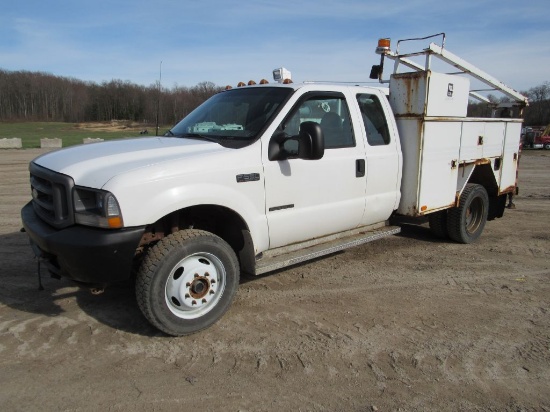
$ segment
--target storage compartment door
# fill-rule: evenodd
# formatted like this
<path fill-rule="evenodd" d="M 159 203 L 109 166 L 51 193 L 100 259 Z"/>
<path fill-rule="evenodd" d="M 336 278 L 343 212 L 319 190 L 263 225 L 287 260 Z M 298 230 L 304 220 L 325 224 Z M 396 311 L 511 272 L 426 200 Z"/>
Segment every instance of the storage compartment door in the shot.
<path fill-rule="evenodd" d="M 485 131 L 483 143 L 483 158 L 489 158 L 498 157 L 502 156 L 504 145 L 504 138 L 506 123 L 502 122 L 485 122 Z"/>
<path fill-rule="evenodd" d="M 429 72 L 429 84 L 428 93 L 426 101 L 426 116 L 441 117 L 466 117 L 467 113 L 470 79 L 457 76 L 433 72 Z"/>
<path fill-rule="evenodd" d="M 458 172 L 458 162 L 460 146 L 461 131 L 462 127 L 461 122 L 433 121 L 424 123 L 423 143 L 421 161 L 421 175 L 418 207 L 420 214 L 454 205 L 455 201 Z"/>
<path fill-rule="evenodd" d="M 459 161 L 473 161 L 482 158 L 483 152 L 483 146 L 482 142 L 484 138 L 485 130 L 485 124 L 481 122 L 462 122 L 462 130 L 460 154 Z"/>
<path fill-rule="evenodd" d="M 501 176 L 500 180 L 499 191 L 510 189 L 516 184 L 516 171 L 519 166 L 519 151 L 520 145 L 521 123 L 517 123 L 507 122 L 505 130 L 504 157 L 503 155 Z"/>

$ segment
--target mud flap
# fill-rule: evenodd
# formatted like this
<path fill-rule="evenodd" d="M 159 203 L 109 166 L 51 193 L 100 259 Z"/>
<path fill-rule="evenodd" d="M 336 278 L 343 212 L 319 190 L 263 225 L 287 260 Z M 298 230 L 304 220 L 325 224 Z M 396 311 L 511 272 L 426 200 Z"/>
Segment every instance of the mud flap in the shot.
<path fill-rule="evenodd" d="M 489 196 L 489 208 L 487 220 L 490 221 L 496 218 L 501 218 L 504 214 L 506 203 L 507 193 L 499 196 Z"/>

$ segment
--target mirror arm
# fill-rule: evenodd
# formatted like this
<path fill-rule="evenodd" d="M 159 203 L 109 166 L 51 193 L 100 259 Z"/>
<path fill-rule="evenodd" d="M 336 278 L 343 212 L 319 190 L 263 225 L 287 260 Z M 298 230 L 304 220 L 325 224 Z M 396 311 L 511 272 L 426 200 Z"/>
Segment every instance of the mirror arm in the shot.
<path fill-rule="evenodd" d="M 268 147 L 268 158 L 270 161 L 281 160 L 285 160 L 287 157 L 285 151 L 282 146 L 287 138 L 283 131 L 278 133 L 274 134 L 270 140 Z"/>

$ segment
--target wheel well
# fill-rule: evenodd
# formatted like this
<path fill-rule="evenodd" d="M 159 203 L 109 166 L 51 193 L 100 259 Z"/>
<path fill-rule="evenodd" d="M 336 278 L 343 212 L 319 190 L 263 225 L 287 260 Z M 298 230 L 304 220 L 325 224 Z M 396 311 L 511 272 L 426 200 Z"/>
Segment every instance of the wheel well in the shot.
<path fill-rule="evenodd" d="M 218 236 L 230 245 L 237 255 L 241 265 L 241 270 L 247 272 L 254 271 L 255 257 L 252 239 L 247 225 L 240 215 L 228 208 L 216 205 L 198 205 L 176 211 L 147 226 L 140 242 L 139 256 L 147 248 L 169 234 L 185 229 L 198 229 L 207 231 Z"/>
<path fill-rule="evenodd" d="M 489 203 L 488 220 L 494 220 L 495 218 L 499 218 L 503 216 L 506 202 L 506 194 L 500 195 L 498 185 L 490 163 L 477 165 L 474 170 L 468 182 L 478 184 L 485 188 L 489 196 Z M 500 167 L 500 162 L 497 162 L 494 167 Z"/>
<path fill-rule="evenodd" d="M 468 182 L 478 184 L 484 186 L 489 196 L 498 196 L 498 185 L 490 164 L 483 164 L 476 166 Z"/>

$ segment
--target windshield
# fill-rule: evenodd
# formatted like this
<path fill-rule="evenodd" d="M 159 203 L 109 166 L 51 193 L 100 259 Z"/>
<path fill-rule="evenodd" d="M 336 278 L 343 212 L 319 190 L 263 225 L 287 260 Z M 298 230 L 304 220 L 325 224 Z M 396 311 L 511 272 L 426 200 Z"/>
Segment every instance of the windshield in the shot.
<path fill-rule="evenodd" d="M 169 131 L 165 136 L 204 138 L 209 140 L 220 141 L 225 139 L 234 140 L 254 141 L 258 134 L 267 124 L 281 105 L 292 92 L 293 88 L 275 87 L 255 87 L 251 88 L 233 89 L 221 92 L 213 96 L 192 112 Z"/>

